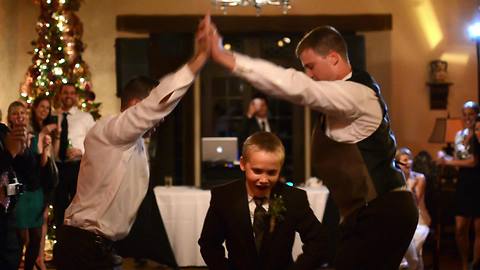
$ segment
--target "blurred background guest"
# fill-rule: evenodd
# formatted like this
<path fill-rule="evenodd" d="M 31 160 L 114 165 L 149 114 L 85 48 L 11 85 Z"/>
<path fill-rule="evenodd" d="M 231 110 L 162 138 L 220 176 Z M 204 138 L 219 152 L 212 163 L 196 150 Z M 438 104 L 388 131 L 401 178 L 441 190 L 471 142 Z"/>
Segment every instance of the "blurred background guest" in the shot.
<path fill-rule="evenodd" d="M 57 145 L 58 149 L 58 118 L 51 115 L 51 105 L 49 97 L 45 95 L 40 95 L 34 100 L 31 111 L 31 124 L 34 136 L 32 143 L 32 150 L 41 156 L 41 165 L 46 166 L 52 154 L 52 145 Z M 43 174 L 39 177 L 40 185 L 37 187 L 43 192 L 43 200 L 41 205 L 43 213 L 43 221 L 41 229 L 41 234 L 39 252 L 36 261 L 36 267 L 42 270 L 46 269 L 44 262 L 44 256 L 45 238 L 47 230 L 48 216 L 48 210 L 47 206 L 52 202 L 52 196 L 54 189 L 54 179 L 47 179 L 52 176 L 49 174 Z"/>
<path fill-rule="evenodd" d="M 55 192 L 54 209 L 55 224 L 58 229 L 63 223 L 65 209 L 68 207 L 76 192 L 77 179 L 80 166 L 80 161 L 84 153 L 84 148 L 83 144 L 86 134 L 95 123 L 91 114 L 81 111 L 77 108 L 78 102 L 78 94 L 74 84 L 67 83 L 63 85 L 59 93 L 61 107 L 58 113 L 59 121 L 60 125 L 59 148 L 57 157 L 58 161 L 59 176 L 60 180 Z"/>
<path fill-rule="evenodd" d="M 245 139 L 251 135 L 259 131 L 263 131 L 272 132 L 272 126 L 268 118 L 269 114 L 268 100 L 265 95 L 257 94 L 251 100 L 249 104 L 248 109 L 243 120 L 242 125 L 242 130 L 240 138 L 240 145 L 242 145 Z"/>
<path fill-rule="evenodd" d="M 5 270 L 17 270 L 20 262 L 20 258 L 21 251 L 16 233 L 16 223 L 15 212 L 16 200 L 21 192 L 21 186 L 16 177 L 13 167 L 13 161 L 17 156 L 25 150 L 27 139 L 27 131 L 24 119 L 14 125 L 12 129 L 0 123 L 0 244 L 0 269 Z"/>
<path fill-rule="evenodd" d="M 397 150 L 396 155 L 396 162 L 399 166 L 404 174 L 407 182 L 407 187 L 415 196 L 419 212 L 419 217 L 418 224 L 411 243 L 405 255 L 405 259 L 407 264 L 405 269 L 418 270 L 423 270 L 424 268 L 422 251 L 424 243 L 429 233 L 429 227 L 431 223 L 431 218 L 426 207 L 425 202 L 426 180 L 424 175 L 412 170 L 413 158 L 412 152 L 407 147 L 402 147 Z"/>
<path fill-rule="evenodd" d="M 25 151 L 14 158 L 13 163 L 13 167 L 17 176 L 25 185 L 25 192 L 19 197 L 16 208 L 16 217 L 17 231 L 20 242 L 21 252 L 25 247 L 25 262 L 23 268 L 27 270 L 33 269 L 39 250 L 41 234 L 41 227 L 43 223 L 43 193 L 40 186 L 40 181 L 39 177 L 40 173 L 41 160 L 38 155 L 37 144 L 34 136 L 30 133 L 26 143 Z M 25 125 L 27 117 L 27 109 L 23 103 L 16 101 L 9 105 L 7 117 L 8 124 L 11 129 L 18 125 Z M 51 140 L 49 137 L 45 137 L 44 145 L 49 148 Z"/>
<path fill-rule="evenodd" d="M 465 128 L 457 132 L 455 139 L 455 149 L 454 156 L 448 156 L 442 150 L 438 154 L 439 158 L 437 162 L 440 165 L 447 165 L 459 167 L 459 173 L 455 196 L 456 206 L 455 220 L 456 232 L 456 240 L 462 263 L 462 269 L 467 270 L 469 257 L 469 231 L 470 225 L 473 219 L 475 235 L 473 250 L 473 261 L 474 269 L 480 269 L 480 183 L 479 178 L 480 172 L 480 168 L 478 164 L 478 149 L 474 149 L 474 145 L 478 143 L 474 136 L 475 132 L 476 119 L 479 112 L 479 106 L 477 102 L 469 101 L 463 105 L 462 112 L 462 118 Z"/>

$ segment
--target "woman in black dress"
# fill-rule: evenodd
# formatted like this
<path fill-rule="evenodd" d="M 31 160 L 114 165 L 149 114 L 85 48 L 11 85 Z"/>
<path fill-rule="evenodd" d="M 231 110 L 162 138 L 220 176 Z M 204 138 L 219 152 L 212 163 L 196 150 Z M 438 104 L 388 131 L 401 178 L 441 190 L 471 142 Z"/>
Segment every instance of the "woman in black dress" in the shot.
<path fill-rule="evenodd" d="M 455 197 L 456 203 L 456 214 L 455 218 L 456 230 L 456 239 L 459 251 L 462 261 L 463 270 L 468 270 L 469 244 L 469 230 L 472 219 L 474 223 L 475 237 L 473 249 L 473 269 L 480 269 L 480 168 L 478 160 L 480 150 L 478 146 L 480 137 L 480 132 L 475 131 L 477 125 L 479 125 L 478 120 L 479 106 L 477 102 L 469 101 L 464 104 L 462 112 L 463 114 L 464 128 L 457 133 L 455 140 L 455 153 L 454 157 L 442 155 L 438 162 L 441 165 L 447 165 L 459 167 L 459 174 Z"/>

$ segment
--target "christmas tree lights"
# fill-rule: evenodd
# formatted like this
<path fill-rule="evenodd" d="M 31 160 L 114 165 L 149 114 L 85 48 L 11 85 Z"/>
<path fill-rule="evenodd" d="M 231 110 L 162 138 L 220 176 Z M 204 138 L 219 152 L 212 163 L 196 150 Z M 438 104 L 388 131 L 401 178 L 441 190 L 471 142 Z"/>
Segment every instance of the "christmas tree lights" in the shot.
<path fill-rule="evenodd" d="M 36 25 L 36 30 L 38 34 L 38 38 L 32 42 L 33 49 L 32 53 L 32 64 L 28 69 L 25 76 L 25 80 L 20 87 L 20 97 L 30 105 L 36 97 L 43 94 L 52 97 L 52 101 L 55 107 L 59 107 L 59 102 L 55 95 L 60 91 L 62 84 L 71 83 L 75 84 L 79 98 L 79 102 L 78 106 L 84 111 L 90 112 L 96 119 L 100 117 L 99 110 L 100 103 L 94 101 L 96 96 L 92 90 L 90 71 L 87 64 L 83 61 L 82 56 L 85 46 L 81 39 L 83 34 L 83 25 L 75 12 L 80 8 L 81 0 L 35 0 L 34 3 L 40 6 L 40 15 Z"/>

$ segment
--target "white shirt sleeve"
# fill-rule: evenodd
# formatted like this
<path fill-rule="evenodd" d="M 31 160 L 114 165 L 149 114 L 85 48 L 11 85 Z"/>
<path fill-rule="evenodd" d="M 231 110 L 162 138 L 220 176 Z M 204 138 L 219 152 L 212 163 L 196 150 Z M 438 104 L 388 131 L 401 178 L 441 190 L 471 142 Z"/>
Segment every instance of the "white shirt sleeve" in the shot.
<path fill-rule="evenodd" d="M 108 141 L 112 144 L 133 144 L 141 136 L 165 117 L 173 110 L 187 91 L 194 79 L 194 75 L 186 64 L 176 72 L 165 76 L 160 82 L 158 86 L 151 91 L 150 95 L 140 102 L 121 113 L 121 114 L 105 120 L 109 121 L 104 125 L 100 125 L 102 132 Z"/>
<path fill-rule="evenodd" d="M 327 136 L 337 141 L 354 143 L 371 135 L 380 125 L 383 115 L 378 98 L 373 90 L 362 84 L 350 81 L 337 80 L 333 81 L 316 81 L 310 78 L 304 73 L 291 68 L 286 69 L 261 59 L 256 59 L 236 53 L 234 55 L 236 63 L 233 73 L 247 80 L 255 87 L 270 95 L 287 100 L 295 104 L 302 105 L 321 112 L 327 115 Z"/>

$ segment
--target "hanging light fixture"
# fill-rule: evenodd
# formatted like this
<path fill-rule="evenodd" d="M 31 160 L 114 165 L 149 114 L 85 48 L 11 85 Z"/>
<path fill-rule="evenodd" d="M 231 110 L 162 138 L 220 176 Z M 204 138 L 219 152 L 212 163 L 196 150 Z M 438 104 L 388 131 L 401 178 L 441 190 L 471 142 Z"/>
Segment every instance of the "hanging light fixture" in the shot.
<path fill-rule="evenodd" d="M 292 7 L 291 6 L 290 4 L 291 0 L 212 0 L 212 2 L 216 7 L 220 7 L 220 8 L 226 15 L 226 11 L 227 7 L 242 6 L 253 6 L 256 10 L 258 15 L 261 11 L 261 7 L 268 5 L 277 6 L 281 6 L 283 14 L 287 14 L 288 10 Z"/>

